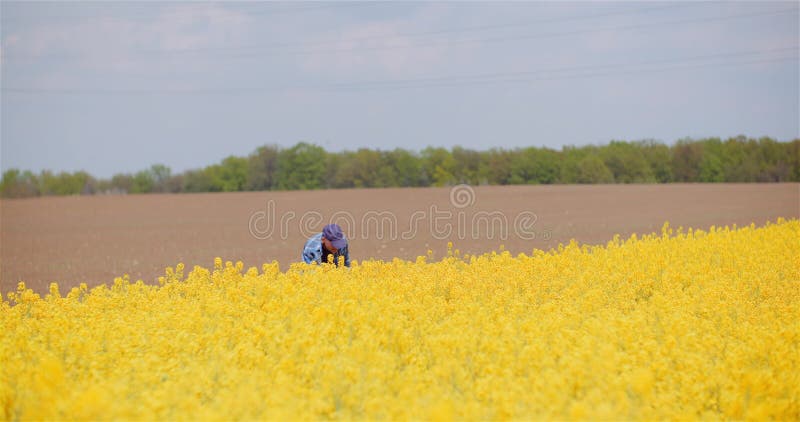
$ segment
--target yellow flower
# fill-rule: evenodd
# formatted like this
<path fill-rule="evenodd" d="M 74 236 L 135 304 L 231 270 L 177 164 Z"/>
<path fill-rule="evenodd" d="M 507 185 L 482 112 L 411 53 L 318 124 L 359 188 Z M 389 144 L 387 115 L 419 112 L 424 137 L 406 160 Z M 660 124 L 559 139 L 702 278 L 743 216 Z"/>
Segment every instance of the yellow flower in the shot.
<path fill-rule="evenodd" d="M 131 281 L 128 275 L 114 279 L 111 287 L 78 285 L 63 298 L 54 282 L 45 300 L 21 282 L 0 307 L 0 420 L 157 419 L 254 419 L 527 420 L 800 419 L 800 354 L 796 351 L 800 335 L 800 221 L 781 220 L 763 227 L 714 227 L 707 231 L 662 226 L 661 232 L 622 239 L 617 235 L 604 246 L 585 246 L 573 241 L 554 250 L 514 256 L 505 250 L 479 255 L 463 255 L 449 242 L 443 259 L 435 262 L 433 250 L 413 261 L 357 261 L 350 267 L 294 265 L 282 272 L 276 262 L 245 270 L 243 263 L 215 259 L 211 270 L 196 266 L 186 275 L 183 263 L 167 269 L 156 286 Z"/>

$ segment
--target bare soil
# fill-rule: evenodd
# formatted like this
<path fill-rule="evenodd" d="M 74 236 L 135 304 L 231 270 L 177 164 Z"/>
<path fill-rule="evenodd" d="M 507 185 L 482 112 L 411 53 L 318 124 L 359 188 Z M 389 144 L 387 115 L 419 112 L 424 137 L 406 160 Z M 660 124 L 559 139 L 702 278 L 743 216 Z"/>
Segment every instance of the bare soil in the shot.
<path fill-rule="evenodd" d="M 713 225 L 762 225 L 779 217 L 800 219 L 800 184 L 787 184 L 705 184 L 566 186 L 526 186 L 333 190 L 323 191 L 64 197 L 0 200 L 0 290 L 4 295 L 22 281 L 41 294 L 47 291 L 50 282 L 59 282 L 62 293 L 84 281 L 90 286 L 111 282 L 123 273 L 152 284 L 166 267 L 183 262 L 189 270 L 195 265 L 211 267 L 215 257 L 244 263 L 246 268 L 277 260 L 285 270 L 290 263 L 299 261 L 305 238 L 334 218 L 350 238 L 351 259 L 364 260 L 414 259 L 432 249 L 436 259 L 446 253 L 448 240 L 463 252 L 472 254 L 497 250 L 501 245 L 513 253 L 552 248 L 571 239 L 590 244 L 606 243 L 615 233 L 623 236 L 658 232 L 666 220 L 670 225 L 706 229 Z"/>

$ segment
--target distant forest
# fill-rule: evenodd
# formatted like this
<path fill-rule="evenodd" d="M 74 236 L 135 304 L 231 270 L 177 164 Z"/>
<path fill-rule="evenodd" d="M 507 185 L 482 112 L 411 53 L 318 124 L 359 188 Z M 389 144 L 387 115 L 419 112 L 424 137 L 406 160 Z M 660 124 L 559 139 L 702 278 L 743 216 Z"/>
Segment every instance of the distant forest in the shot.
<path fill-rule="evenodd" d="M 356 151 L 327 152 L 323 147 L 303 142 L 287 148 L 270 145 L 260 147 L 246 157 L 231 156 L 204 168 L 173 174 L 168 166 L 157 164 L 134 174 L 117 174 L 109 179 L 97 179 L 83 170 L 75 173 L 43 171 L 38 174 L 11 168 L 3 173 L 0 190 L 3 197 L 28 197 L 52 195 L 202 192 L 329 189 L 341 188 L 446 186 L 461 183 L 477 185 L 548 184 L 740 182 L 800 182 L 800 139 L 782 143 L 769 138 L 754 139 L 741 136 L 724 140 L 713 138 L 697 140 L 685 139 L 669 145 L 653 141 L 614 141 L 602 146 L 566 146 L 559 150 L 536 147 L 507 149 L 497 148 L 481 151 L 457 147 L 451 149 L 430 147 L 418 152 L 401 149 L 383 151 L 363 148 Z"/>

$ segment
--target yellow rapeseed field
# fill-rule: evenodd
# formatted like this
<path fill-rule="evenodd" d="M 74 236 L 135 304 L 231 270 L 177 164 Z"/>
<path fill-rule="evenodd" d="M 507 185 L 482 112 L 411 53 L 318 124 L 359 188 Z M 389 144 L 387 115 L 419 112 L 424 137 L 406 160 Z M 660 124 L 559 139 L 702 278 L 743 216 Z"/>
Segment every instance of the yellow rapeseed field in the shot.
<path fill-rule="evenodd" d="M 55 284 L 43 299 L 22 284 L 0 304 L 0 416 L 6 420 L 135 419 L 139 420 L 258 419 L 707 419 L 800 420 L 800 221 L 779 221 L 764 227 L 712 228 L 708 231 L 674 230 L 665 225 L 663 233 L 625 240 L 616 238 L 600 248 L 569 244 L 552 251 L 515 256 L 503 251 L 477 256 L 462 256 L 455 250 L 435 263 L 432 254 L 412 261 L 365 261 L 346 267 L 294 265 L 283 273 L 275 263 L 245 270 L 242 264 L 215 262 L 214 268 L 168 269 L 159 286 L 119 279 L 109 286 L 75 288 L 64 296 Z"/>

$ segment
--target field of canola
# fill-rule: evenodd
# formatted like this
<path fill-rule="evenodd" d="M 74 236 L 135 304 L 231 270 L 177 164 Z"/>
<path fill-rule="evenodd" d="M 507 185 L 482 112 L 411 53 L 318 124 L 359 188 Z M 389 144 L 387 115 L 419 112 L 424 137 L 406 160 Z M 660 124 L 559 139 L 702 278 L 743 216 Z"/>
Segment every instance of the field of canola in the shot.
<path fill-rule="evenodd" d="M 261 270 L 216 260 L 213 270 L 197 267 L 187 274 L 182 265 L 168 270 L 158 286 L 118 279 L 110 286 L 74 289 L 63 297 L 55 284 L 43 299 L 22 284 L 0 306 L 0 417 L 5 420 L 102 419 L 552 419 L 800 419 L 800 221 L 779 221 L 764 227 L 712 228 L 708 231 L 674 230 L 665 225 L 662 233 L 624 240 L 616 238 L 600 248 L 569 244 L 552 251 L 515 256 L 503 251 L 477 256 L 461 256 L 456 249 L 435 263 L 432 254 L 412 261 L 358 262 L 351 269 L 297 265 L 282 273 L 276 264 L 265 264 Z"/>

